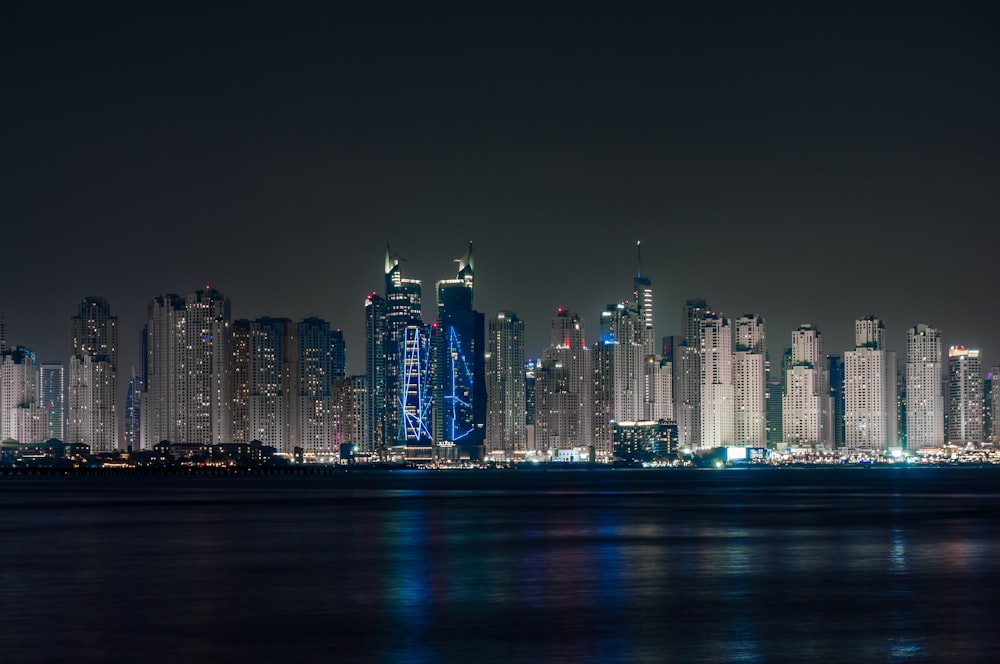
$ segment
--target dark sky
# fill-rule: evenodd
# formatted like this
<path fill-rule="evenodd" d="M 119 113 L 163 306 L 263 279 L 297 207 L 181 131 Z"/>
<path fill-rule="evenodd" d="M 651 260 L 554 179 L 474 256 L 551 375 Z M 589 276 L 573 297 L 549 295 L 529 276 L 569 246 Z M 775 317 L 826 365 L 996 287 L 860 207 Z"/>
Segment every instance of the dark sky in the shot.
<path fill-rule="evenodd" d="M 138 331 L 152 296 L 213 285 L 231 298 L 235 317 L 320 315 L 345 330 L 351 372 L 363 370 L 363 297 L 382 286 L 385 242 L 407 259 L 405 274 L 423 280 L 429 305 L 435 280 L 450 277 L 469 240 L 475 243 L 478 310 L 515 309 L 526 322 L 529 357 L 547 343 L 549 318 L 558 305 L 581 313 L 594 340 L 600 309 L 630 295 L 637 239 L 643 242 L 643 273 L 655 283 L 657 333 L 677 334 L 682 301 L 699 296 L 730 316 L 752 311 L 766 317 L 771 350 L 789 345 L 791 328 L 804 321 L 820 325 L 831 353 L 853 344 L 853 319 L 873 312 L 886 320 L 890 346 L 903 351 L 906 327 L 922 321 L 943 328 L 946 342 L 981 347 L 986 363 L 1000 362 L 1000 241 L 1000 5 L 989 3 L 695 3 L 678 9 L 616 3 L 514 4 L 330 3 L 320 6 L 183 3 L 0 3 L 0 217 L 4 226 L 0 308 L 13 343 L 34 347 L 44 359 L 66 360 L 70 317 L 84 295 L 104 295 L 120 319 L 122 370 L 138 361 Z"/>

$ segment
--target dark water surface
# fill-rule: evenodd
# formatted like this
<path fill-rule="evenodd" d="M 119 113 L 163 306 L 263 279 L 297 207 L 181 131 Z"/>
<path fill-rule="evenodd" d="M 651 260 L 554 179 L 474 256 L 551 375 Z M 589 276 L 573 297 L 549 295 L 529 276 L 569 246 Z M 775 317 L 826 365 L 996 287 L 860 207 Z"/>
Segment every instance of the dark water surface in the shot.
<path fill-rule="evenodd" d="M 1000 469 L 919 468 L 622 471 L 424 472 L 365 473 L 330 477 L 0 477 L 0 661 L 99 662 L 371 661 L 376 662 L 664 662 L 996 661 L 1000 635 Z"/>

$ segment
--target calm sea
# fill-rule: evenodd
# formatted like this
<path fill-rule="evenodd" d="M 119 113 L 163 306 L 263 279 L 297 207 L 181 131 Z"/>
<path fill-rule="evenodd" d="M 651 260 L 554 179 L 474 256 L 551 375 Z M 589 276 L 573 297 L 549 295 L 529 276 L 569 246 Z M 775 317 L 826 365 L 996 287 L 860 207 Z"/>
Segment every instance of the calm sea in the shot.
<path fill-rule="evenodd" d="M 260 661 L 385 662 L 811 662 L 996 661 L 1000 639 L 1000 470 L 968 468 L 818 469 L 383 472 L 321 477 L 0 477 L 0 662 L 221 662 Z"/>

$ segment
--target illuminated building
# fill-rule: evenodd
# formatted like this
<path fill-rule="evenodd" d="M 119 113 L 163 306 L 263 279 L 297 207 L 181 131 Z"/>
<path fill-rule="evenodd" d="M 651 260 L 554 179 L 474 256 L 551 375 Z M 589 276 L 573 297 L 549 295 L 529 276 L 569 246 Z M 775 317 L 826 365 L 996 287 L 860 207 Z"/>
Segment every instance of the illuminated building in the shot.
<path fill-rule="evenodd" d="M 702 299 L 687 300 L 682 309 L 682 333 L 680 343 L 673 343 L 675 384 L 674 394 L 675 404 L 674 412 L 678 427 L 679 443 L 681 447 L 698 448 L 701 443 L 701 373 L 700 362 L 701 356 L 700 341 L 701 321 L 709 311 L 706 301 Z"/>
<path fill-rule="evenodd" d="M 398 428 L 393 442 L 395 454 L 404 456 L 407 460 L 425 462 L 433 460 L 433 439 L 431 424 L 433 394 L 429 368 L 434 333 L 438 332 L 437 325 L 425 325 L 417 318 L 397 329 L 398 348 L 395 354 L 398 363 L 394 374 L 398 377 L 398 388 L 392 391 L 397 401 L 395 410 L 398 415 Z"/>
<path fill-rule="evenodd" d="M 353 397 L 353 384 L 345 378 L 346 352 L 342 331 L 332 328 L 327 321 L 313 317 L 301 320 L 295 327 L 293 346 L 294 357 L 291 372 L 292 377 L 290 394 L 291 430 L 290 434 L 293 445 L 303 448 L 306 454 L 332 456 L 340 446 L 334 444 L 330 422 L 333 397 L 331 387 L 333 380 L 346 381 L 349 396 Z M 343 430 L 353 436 L 358 426 L 351 418 L 355 415 L 351 399 L 346 399 L 343 415 Z"/>
<path fill-rule="evenodd" d="M 983 399 L 983 387 L 980 351 L 966 348 L 962 346 L 951 346 L 948 355 L 948 406 L 946 431 L 948 443 L 958 445 L 981 445 L 983 441 L 983 419 L 982 415 Z"/>
<path fill-rule="evenodd" d="M 989 372 L 987 377 L 990 382 L 989 398 L 984 400 L 986 410 L 989 412 L 988 426 L 983 428 L 987 436 L 987 440 L 995 446 L 1000 446 L 1000 366 L 993 366 Z"/>
<path fill-rule="evenodd" d="M 63 441 L 65 436 L 64 404 L 65 400 L 65 374 L 63 365 L 59 363 L 41 363 L 39 370 L 39 406 L 45 409 L 46 413 L 47 423 L 45 438 L 50 439 L 54 438 Z"/>
<path fill-rule="evenodd" d="M 661 420 L 673 421 L 673 368 L 670 360 L 661 355 L 649 355 L 645 357 L 644 368 L 644 399 L 643 418 L 647 421 L 657 422 Z"/>
<path fill-rule="evenodd" d="M 231 368 L 232 384 L 232 442 L 237 443 L 249 443 L 254 440 L 251 434 L 250 416 L 251 372 L 251 351 L 253 331 L 253 325 L 251 321 L 246 319 L 238 319 L 232 322 L 232 364 Z"/>
<path fill-rule="evenodd" d="M 830 400 L 825 378 L 825 357 L 823 353 L 822 333 L 812 324 L 803 324 L 793 331 L 790 366 L 786 371 L 782 408 L 782 422 L 783 442 L 787 445 L 797 447 L 807 446 L 812 447 L 821 446 L 828 441 L 823 414 L 823 402 Z"/>
<path fill-rule="evenodd" d="M 733 358 L 734 406 L 734 444 L 761 448 L 766 445 L 766 375 L 765 366 L 766 344 L 764 319 L 754 314 L 746 314 L 735 321 L 735 350 Z"/>
<path fill-rule="evenodd" d="M 897 429 L 896 364 L 895 353 L 886 351 L 884 345 L 884 323 L 872 315 L 856 321 L 856 350 L 844 352 L 845 394 L 845 443 L 848 450 L 856 452 L 883 452 L 897 445 Z"/>
<path fill-rule="evenodd" d="M 385 262 L 385 325 L 383 337 L 386 406 L 383 421 L 387 440 L 398 453 L 407 454 L 406 448 L 414 448 L 413 454 L 423 454 L 422 448 L 431 446 L 431 400 L 429 368 L 430 347 L 424 348 L 423 343 L 430 344 L 430 330 L 417 331 L 422 327 L 421 310 L 421 281 L 402 277 L 401 257 L 392 253 L 387 243 Z M 420 422 L 414 421 L 414 417 L 423 418 Z"/>
<path fill-rule="evenodd" d="M 86 297 L 80 305 L 77 314 L 71 318 L 71 351 L 69 367 L 69 380 L 67 442 L 88 444 L 93 452 L 109 452 L 119 448 L 117 358 L 118 344 L 117 317 L 112 316 L 107 301 L 99 297 Z"/>
<path fill-rule="evenodd" d="M 36 400 L 38 385 L 38 371 L 35 352 L 27 348 L 19 346 L 0 352 L 0 440 L 12 439 L 22 443 L 39 443 L 45 441 L 47 430 L 47 423 L 44 409 L 40 408 Z"/>
<path fill-rule="evenodd" d="M 342 330 L 338 329 L 330 329 L 331 350 L 331 360 L 330 375 L 335 379 L 345 378 L 347 366 L 346 353 L 346 346 Z M 319 319 L 306 319 L 306 321 L 315 320 Z"/>
<path fill-rule="evenodd" d="M 526 383 L 524 369 L 524 324 L 513 311 L 500 311 L 489 321 L 488 347 L 486 355 L 487 399 L 486 449 L 488 453 L 500 454 L 507 460 L 526 451 Z"/>
<path fill-rule="evenodd" d="M 697 447 L 705 449 L 730 445 L 734 439 L 734 402 L 732 332 L 730 320 L 717 313 L 711 312 L 705 314 L 701 321 L 700 333 L 700 440 Z"/>
<path fill-rule="evenodd" d="M 149 305 L 147 327 L 147 375 L 145 391 L 142 395 L 142 448 L 149 449 L 162 440 L 178 443 L 201 444 L 229 443 L 232 437 L 231 361 L 232 357 L 230 301 L 217 290 L 207 287 L 184 298 L 171 294 L 156 297 Z"/>
<path fill-rule="evenodd" d="M 942 392 L 942 347 L 940 330 L 924 324 L 918 324 L 907 331 L 906 386 L 906 416 L 907 448 L 914 450 L 927 447 L 941 447 L 944 442 L 944 400 Z"/>
<path fill-rule="evenodd" d="M 585 342 L 583 321 L 579 316 L 560 307 L 550 321 L 550 341 L 536 367 L 534 376 L 535 412 L 535 440 L 537 448 L 548 453 L 560 449 L 588 448 L 592 443 L 592 424 L 591 420 L 593 375 L 591 371 L 590 352 Z"/>
<path fill-rule="evenodd" d="M 843 448 L 845 444 L 844 421 L 844 386 L 845 382 L 843 356 L 839 354 L 832 354 L 827 356 L 827 379 L 828 383 L 832 417 L 832 434 L 826 437 L 835 449 Z"/>
<path fill-rule="evenodd" d="M 384 456 L 388 443 L 388 431 L 386 426 L 387 400 L 386 383 L 387 379 L 386 364 L 386 320 L 385 299 L 372 292 L 365 300 L 365 331 L 366 347 L 365 372 L 368 389 L 366 394 L 367 402 L 364 436 L 363 451 L 378 456 Z"/>
<path fill-rule="evenodd" d="M 470 242 L 466 255 L 456 261 L 460 267 L 456 278 L 437 282 L 437 332 L 434 337 L 434 356 L 432 362 L 434 439 L 439 449 L 439 456 L 467 459 L 482 458 L 486 432 L 486 416 L 487 404 L 485 366 L 485 317 L 473 309 L 474 279 L 473 249 Z"/>

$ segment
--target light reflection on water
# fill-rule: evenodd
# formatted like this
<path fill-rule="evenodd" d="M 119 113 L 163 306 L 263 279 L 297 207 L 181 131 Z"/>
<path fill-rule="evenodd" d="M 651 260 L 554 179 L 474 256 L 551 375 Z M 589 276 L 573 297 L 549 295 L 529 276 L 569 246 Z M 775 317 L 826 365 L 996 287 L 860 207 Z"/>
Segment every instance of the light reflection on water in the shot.
<path fill-rule="evenodd" d="M 1000 472 L 908 474 L 832 472 L 671 473 L 433 474 L 333 478 L 75 479 L 24 478 L 0 484 L 0 642 L 5 661 L 223 661 L 271 659 L 407 662 L 468 661 L 881 661 L 990 661 L 1000 601 L 990 588 L 1000 582 L 1000 495 L 994 487 Z"/>

